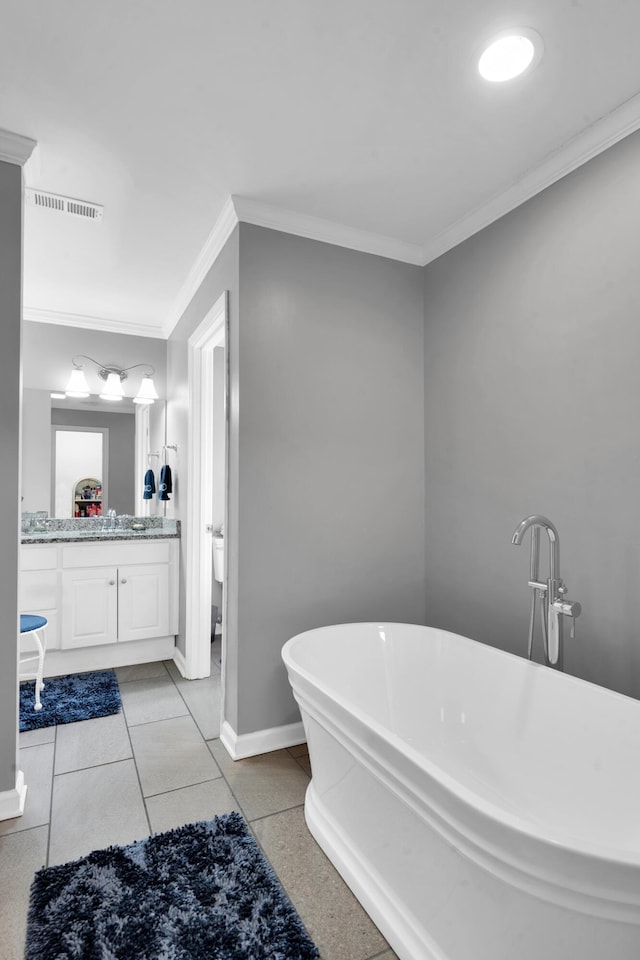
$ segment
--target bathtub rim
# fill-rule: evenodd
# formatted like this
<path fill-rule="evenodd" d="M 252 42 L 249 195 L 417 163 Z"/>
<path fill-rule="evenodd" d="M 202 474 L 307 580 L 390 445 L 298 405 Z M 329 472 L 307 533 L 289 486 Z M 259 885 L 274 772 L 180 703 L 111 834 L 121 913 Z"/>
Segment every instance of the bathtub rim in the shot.
<path fill-rule="evenodd" d="M 304 718 L 305 712 L 318 721 L 349 750 L 355 747 L 355 760 L 362 762 L 390 787 L 399 798 L 419 812 L 425 821 L 486 869 L 546 900 L 563 900 L 566 906 L 588 913 L 595 911 L 601 916 L 633 923 L 640 923 L 640 892 L 637 888 L 637 872 L 640 867 L 640 853 L 630 856 L 623 850 L 558 836 L 527 819 L 515 817 L 503 808 L 481 797 L 368 714 L 354 714 L 352 704 L 295 662 L 291 653 L 298 642 L 312 634 L 358 626 L 382 626 L 380 620 L 316 628 L 296 635 L 283 645 L 282 654 L 294 694 Z M 354 727 L 357 723 L 368 727 L 374 736 L 402 758 L 394 767 L 395 782 L 388 780 L 389 756 L 383 763 L 363 746 Z M 421 771 L 436 787 L 426 799 L 422 797 L 401 771 L 403 763 L 409 763 Z M 525 849 L 516 855 L 503 836 L 509 831 L 515 834 Z M 383 626 L 413 627 L 424 632 L 434 629 L 420 625 L 387 622 Z M 516 655 L 482 644 L 492 654 L 519 659 Z M 443 806 L 438 792 L 453 800 L 453 811 Z M 587 684 L 608 695 L 632 699 L 593 684 Z M 338 718 L 327 709 L 326 701 L 338 708 Z M 468 642 L 479 643 L 468 637 L 441 631 Z M 581 684 L 589 683 L 564 674 L 564 679 Z M 532 668 L 547 670 L 543 665 L 533 663 Z M 293 677 L 302 681 L 302 685 L 293 681 Z"/>

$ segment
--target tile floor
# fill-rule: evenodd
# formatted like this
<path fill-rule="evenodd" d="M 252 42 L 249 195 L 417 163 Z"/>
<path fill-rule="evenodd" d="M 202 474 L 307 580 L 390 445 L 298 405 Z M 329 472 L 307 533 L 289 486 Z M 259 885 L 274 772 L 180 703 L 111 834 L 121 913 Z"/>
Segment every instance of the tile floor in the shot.
<path fill-rule="evenodd" d="M 29 891 L 33 873 L 42 866 L 66 862 L 110 844 L 125 844 L 142 837 L 233 810 L 243 813 L 325 960 L 396 960 L 393 952 L 310 835 L 304 822 L 303 801 L 310 774 L 309 757 L 304 745 L 233 763 L 219 740 L 219 642 L 212 645 L 212 677 L 203 680 L 185 681 L 170 660 L 117 670 L 124 710 L 118 715 L 20 734 L 20 762 L 29 786 L 24 816 L 0 824 L 0 960 L 22 960 Z"/>

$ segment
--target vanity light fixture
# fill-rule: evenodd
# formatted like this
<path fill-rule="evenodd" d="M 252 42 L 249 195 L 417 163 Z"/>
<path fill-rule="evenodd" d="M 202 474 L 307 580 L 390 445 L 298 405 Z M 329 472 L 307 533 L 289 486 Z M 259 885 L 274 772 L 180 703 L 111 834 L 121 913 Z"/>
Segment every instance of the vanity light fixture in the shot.
<path fill-rule="evenodd" d="M 138 393 L 133 399 L 135 403 L 144 404 L 152 404 L 158 397 L 152 378 L 155 372 L 153 366 L 146 364 L 136 364 L 126 368 L 121 368 L 114 365 L 104 364 L 85 355 L 78 355 L 72 358 L 73 369 L 65 392 L 66 396 L 77 398 L 85 398 L 90 396 L 90 389 L 84 371 L 84 364 L 80 361 L 87 360 L 96 365 L 98 369 L 98 376 L 106 383 L 100 395 L 100 399 L 116 402 L 122 400 L 124 396 L 123 383 L 128 377 L 129 371 L 140 367 L 146 368 Z"/>
<path fill-rule="evenodd" d="M 158 399 L 158 395 L 153 382 L 151 375 L 144 375 L 137 395 L 133 398 L 133 402 L 137 404 L 148 404 L 153 403 L 155 399 Z"/>
<path fill-rule="evenodd" d="M 533 68 L 541 59 L 544 48 L 542 38 L 536 31 L 529 28 L 512 28 L 497 35 L 486 48 L 479 59 L 478 69 L 482 77 L 491 82 L 502 82 L 510 80 Z"/>

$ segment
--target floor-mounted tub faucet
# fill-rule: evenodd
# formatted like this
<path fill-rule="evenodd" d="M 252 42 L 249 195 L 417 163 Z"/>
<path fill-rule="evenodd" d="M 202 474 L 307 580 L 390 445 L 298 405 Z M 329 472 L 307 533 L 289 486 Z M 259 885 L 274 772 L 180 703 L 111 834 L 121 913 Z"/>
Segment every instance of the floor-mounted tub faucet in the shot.
<path fill-rule="evenodd" d="M 564 599 L 568 589 L 560 577 L 559 534 L 553 523 L 543 516 L 533 515 L 522 520 L 513 534 L 512 544 L 520 545 L 527 530 L 531 529 L 531 553 L 529 586 L 533 589 L 532 597 L 528 644 L 528 658 L 532 660 L 536 602 L 536 598 L 540 601 L 545 660 L 547 665 L 563 670 L 563 617 L 570 617 L 572 622 L 570 636 L 575 637 L 575 619 L 581 614 L 581 603 Z M 550 545 L 549 566 L 549 579 L 545 582 L 540 581 L 538 570 L 539 558 L 539 540 L 540 530 L 545 530 L 548 536 Z"/>

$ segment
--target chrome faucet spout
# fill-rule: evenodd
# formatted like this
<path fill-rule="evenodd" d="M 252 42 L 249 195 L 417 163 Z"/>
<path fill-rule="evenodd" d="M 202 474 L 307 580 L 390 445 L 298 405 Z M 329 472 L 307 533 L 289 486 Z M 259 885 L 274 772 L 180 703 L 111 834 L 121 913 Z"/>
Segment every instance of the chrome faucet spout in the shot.
<path fill-rule="evenodd" d="M 545 530 L 548 536 L 550 544 L 550 552 L 549 573 L 550 579 L 554 580 L 559 577 L 560 562 L 559 547 L 559 534 L 554 524 L 547 518 L 541 515 L 532 515 L 522 520 L 514 532 L 512 539 L 513 545 L 521 545 L 524 535 L 530 528 L 535 528 L 532 531 L 532 537 L 536 527 Z M 537 570 L 535 570 L 536 576 L 531 579 L 537 579 Z"/>

